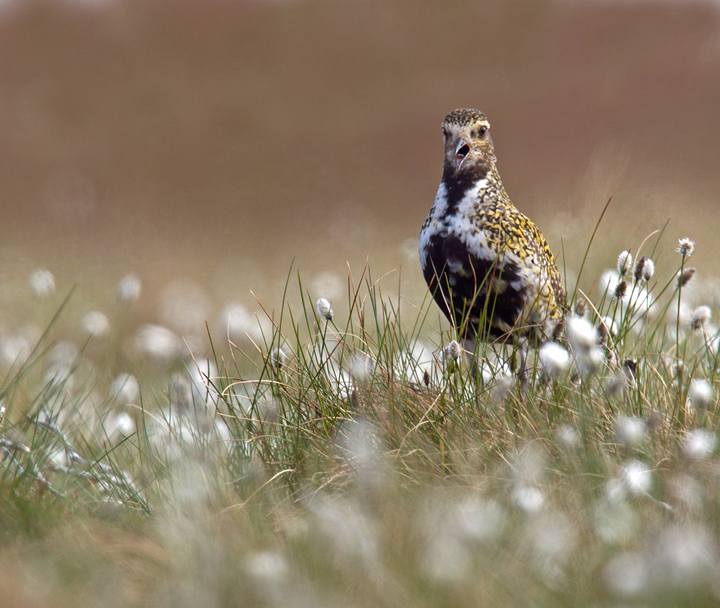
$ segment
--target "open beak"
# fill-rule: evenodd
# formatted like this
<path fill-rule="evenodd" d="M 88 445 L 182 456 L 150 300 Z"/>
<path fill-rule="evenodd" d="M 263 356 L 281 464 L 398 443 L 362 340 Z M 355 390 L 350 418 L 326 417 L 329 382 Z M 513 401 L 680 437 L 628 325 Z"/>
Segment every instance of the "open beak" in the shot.
<path fill-rule="evenodd" d="M 463 162 L 469 153 L 470 152 L 470 148 L 466 141 L 460 138 L 455 143 L 455 152 L 456 172 L 459 170 Z"/>

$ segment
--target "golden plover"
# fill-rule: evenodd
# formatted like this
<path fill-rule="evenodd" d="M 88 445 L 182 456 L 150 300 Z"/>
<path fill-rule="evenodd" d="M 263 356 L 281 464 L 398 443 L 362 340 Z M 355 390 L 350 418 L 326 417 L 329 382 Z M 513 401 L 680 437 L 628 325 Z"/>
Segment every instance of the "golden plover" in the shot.
<path fill-rule="evenodd" d="M 524 345 L 536 346 L 557 336 L 561 329 L 565 296 L 553 255 L 545 238 L 533 222 L 514 206 L 504 188 L 497 168 L 489 121 L 482 112 L 472 109 L 458 109 L 447 115 L 442 125 L 445 141 L 445 153 L 442 178 L 434 203 L 422 227 L 419 243 L 420 260 L 424 276 L 436 302 L 455 328 L 468 349 L 473 349 L 477 340 L 501 343 L 512 341 Z"/>

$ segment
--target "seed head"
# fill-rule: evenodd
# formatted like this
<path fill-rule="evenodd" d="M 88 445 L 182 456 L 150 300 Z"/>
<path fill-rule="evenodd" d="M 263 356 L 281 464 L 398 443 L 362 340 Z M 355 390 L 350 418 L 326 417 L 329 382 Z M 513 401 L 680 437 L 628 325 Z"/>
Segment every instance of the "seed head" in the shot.
<path fill-rule="evenodd" d="M 450 362 L 450 361 L 454 362 L 459 359 L 462 351 L 460 344 L 456 340 L 452 340 L 444 349 L 444 356 L 446 361 Z"/>
<path fill-rule="evenodd" d="M 55 291 L 55 280 L 53 274 L 48 270 L 42 268 L 38 268 L 32 272 L 29 278 L 30 287 L 36 296 L 41 298 L 51 296 Z"/>
<path fill-rule="evenodd" d="M 651 585 L 650 568 L 648 561 L 641 553 L 632 551 L 623 551 L 615 554 L 605 565 L 602 572 L 606 585 L 616 596 L 630 598 L 641 597 Z"/>
<path fill-rule="evenodd" d="M 625 250 L 619 256 L 617 262 L 617 269 L 621 277 L 624 277 L 629 272 L 632 267 L 633 261 L 633 257 L 629 251 Z"/>
<path fill-rule="evenodd" d="M 683 287 L 688 284 L 694 276 L 696 272 L 696 268 L 692 267 L 688 267 L 683 269 L 682 273 L 678 276 L 678 286 Z"/>
<path fill-rule="evenodd" d="M 330 302 L 324 298 L 319 298 L 316 303 L 316 310 L 319 316 L 327 321 L 332 321 L 334 314 Z"/>
<path fill-rule="evenodd" d="M 631 450 L 637 449 L 644 442 L 647 427 L 645 421 L 637 417 L 623 416 L 619 416 L 615 424 L 615 441 L 626 449 Z"/>
<path fill-rule="evenodd" d="M 615 299 L 622 300 L 625 296 L 627 292 L 627 282 L 624 280 L 618 282 L 615 288 L 613 296 Z"/>
<path fill-rule="evenodd" d="M 270 359 L 273 369 L 278 372 L 283 371 L 287 364 L 288 357 L 284 349 L 280 348 L 276 348 L 271 351 L 270 355 Z"/>
<path fill-rule="evenodd" d="M 638 258 L 636 262 L 633 274 L 635 281 L 641 280 L 646 258 L 647 257 L 643 256 Z"/>
<path fill-rule="evenodd" d="M 545 497 L 541 490 L 537 487 L 526 485 L 518 485 L 513 491 L 511 497 L 517 506 L 523 511 L 527 513 L 537 513 L 543 506 L 545 502 Z"/>
<path fill-rule="evenodd" d="M 687 237 L 681 239 L 679 238 L 677 252 L 681 254 L 684 257 L 689 257 L 693 254 L 695 245 L 693 241 Z"/>
<path fill-rule="evenodd" d="M 567 424 L 559 426 L 554 434 L 557 441 L 563 448 L 571 450 L 579 447 L 581 443 L 580 436 L 573 426 Z"/>
<path fill-rule="evenodd" d="M 127 373 L 120 373 L 112 382 L 109 391 L 111 397 L 119 403 L 123 405 L 135 403 L 138 399 L 140 395 L 140 386 L 136 377 Z"/>
<path fill-rule="evenodd" d="M 598 335 L 597 331 L 589 321 L 581 317 L 572 317 L 568 320 L 566 329 L 568 338 L 573 350 L 577 350 L 586 351 L 598 344 Z"/>
<path fill-rule="evenodd" d="M 541 347 L 539 351 L 539 358 L 543 372 L 548 376 L 553 377 L 557 377 L 561 375 L 569 368 L 570 362 L 570 356 L 567 350 L 555 342 L 546 342 Z"/>
<path fill-rule="evenodd" d="M 631 495 L 638 496 L 646 495 L 652 487 L 652 471 L 647 464 L 637 460 L 630 460 L 623 465 L 621 469 L 621 477 L 624 487 Z"/>
<path fill-rule="evenodd" d="M 701 428 L 696 428 L 688 431 L 683 439 L 682 443 L 683 451 L 687 457 L 698 460 L 710 457 L 715 451 L 718 442 L 717 435 L 713 432 L 709 430 Z"/>
<path fill-rule="evenodd" d="M 139 352 L 159 362 L 170 362 L 180 357 L 185 350 L 185 346 L 181 337 L 171 330 L 163 326 L 155 324 L 143 324 L 137 331 L 134 339 L 136 347 Z"/>
<path fill-rule="evenodd" d="M 645 256 L 643 256 L 637 260 L 634 272 L 634 277 L 637 282 L 641 281 L 649 281 L 652 277 L 655 270 L 655 266 L 653 261 Z"/>
<path fill-rule="evenodd" d="M 592 348 L 588 351 L 580 355 L 576 355 L 576 362 L 581 375 L 585 376 L 597 372 L 603 364 L 605 360 L 605 352 L 603 348 L 597 346 Z"/>
<path fill-rule="evenodd" d="M 582 318 L 585 314 L 587 306 L 587 301 L 583 298 L 578 298 L 578 299 L 575 305 L 575 315 Z"/>
<path fill-rule="evenodd" d="M 118 283 L 117 288 L 117 300 L 124 304 L 130 304 L 136 301 L 140 297 L 141 291 L 141 280 L 136 274 L 130 273 L 122 278 Z"/>
<path fill-rule="evenodd" d="M 82 325 L 83 329 L 87 335 L 98 338 L 106 336 L 110 330 L 110 326 L 109 321 L 106 315 L 98 311 L 90 311 L 82 318 Z"/>
<path fill-rule="evenodd" d="M 599 335 L 597 330 L 587 319 L 580 317 L 571 317 L 566 324 L 566 331 L 576 365 L 578 369 L 583 376 L 593 373 L 603 364 L 604 358 L 604 350 L 599 346 Z"/>
<path fill-rule="evenodd" d="M 135 420 L 126 412 L 120 412 L 114 415 L 110 415 L 106 420 L 104 426 L 107 437 L 111 442 L 116 442 L 131 436 L 136 430 Z"/>
<path fill-rule="evenodd" d="M 698 330 L 705 326 L 709 321 L 711 317 L 711 309 L 707 305 L 703 305 L 696 308 L 693 312 L 690 321 L 690 325 L 692 330 Z"/>
<path fill-rule="evenodd" d="M 704 379 L 691 379 L 688 395 L 688 399 L 692 407 L 698 409 L 707 409 L 713 403 L 714 397 L 714 392 L 709 382 Z"/>

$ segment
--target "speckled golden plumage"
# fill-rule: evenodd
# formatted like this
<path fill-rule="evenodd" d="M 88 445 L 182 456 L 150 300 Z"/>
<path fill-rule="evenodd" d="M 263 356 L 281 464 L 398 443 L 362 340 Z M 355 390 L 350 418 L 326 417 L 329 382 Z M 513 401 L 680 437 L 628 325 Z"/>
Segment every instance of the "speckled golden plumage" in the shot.
<path fill-rule="evenodd" d="M 445 159 L 442 179 L 435 202 L 422 227 L 420 238 L 420 257 L 425 277 L 437 303 L 463 338 L 505 341 L 514 337 L 533 337 L 535 343 L 550 339 L 560 330 L 565 296 L 553 255 L 546 240 L 535 224 L 514 206 L 505 190 L 497 169 L 493 143 L 489 133 L 490 125 L 485 115 L 477 110 L 461 109 L 448 114 L 442 125 L 445 138 Z"/>

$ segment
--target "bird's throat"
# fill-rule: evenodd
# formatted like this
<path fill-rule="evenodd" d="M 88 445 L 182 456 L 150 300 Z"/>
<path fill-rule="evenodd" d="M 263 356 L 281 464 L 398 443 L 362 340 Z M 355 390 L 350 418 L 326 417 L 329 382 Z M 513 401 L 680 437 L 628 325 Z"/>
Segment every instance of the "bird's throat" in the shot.
<path fill-rule="evenodd" d="M 482 165 L 476 165 L 466 168 L 461 173 L 457 174 L 452 166 L 446 163 L 444 167 L 442 181 L 445 187 L 447 200 L 447 208 L 450 213 L 456 208 L 460 201 L 464 198 L 468 191 L 476 187 L 479 182 L 487 177 L 489 168 Z"/>

